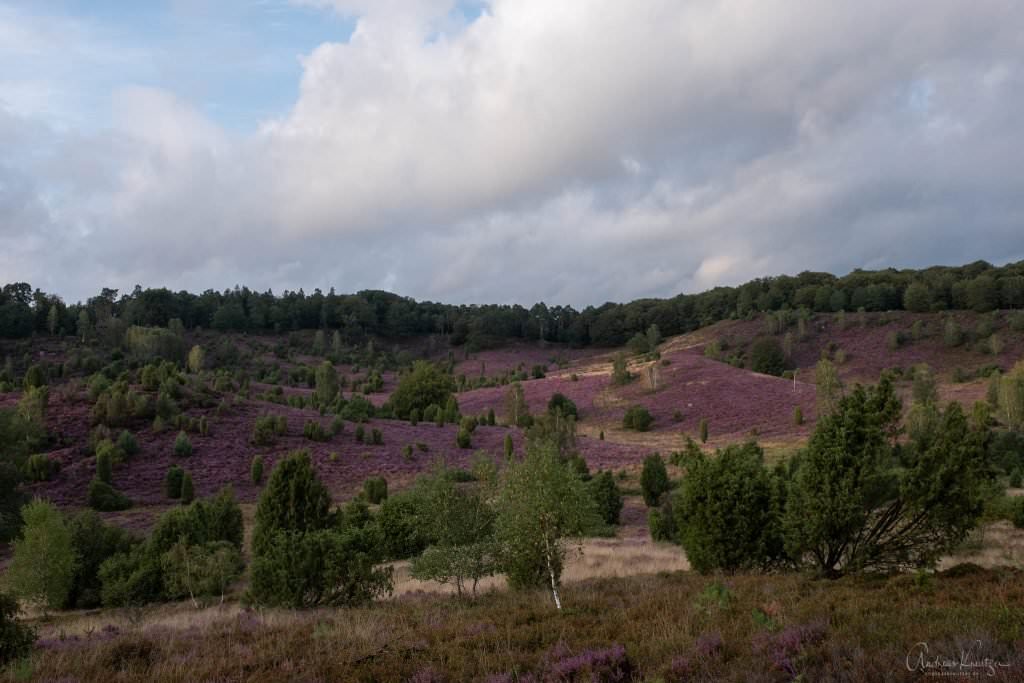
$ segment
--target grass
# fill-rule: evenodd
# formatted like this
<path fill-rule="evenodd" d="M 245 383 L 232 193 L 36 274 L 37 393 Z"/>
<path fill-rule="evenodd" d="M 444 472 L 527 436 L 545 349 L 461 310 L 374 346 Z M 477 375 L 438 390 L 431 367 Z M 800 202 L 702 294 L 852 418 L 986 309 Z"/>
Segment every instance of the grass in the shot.
<path fill-rule="evenodd" d="M 1008 664 L 987 680 L 1020 680 L 1024 670 L 1024 573 L 1018 570 L 971 569 L 929 577 L 849 578 L 836 581 L 812 580 L 802 575 L 705 577 L 687 572 L 567 583 L 562 592 L 566 608 L 557 613 L 547 592 L 491 591 L 473 603 L 439 595 L 411 595 L 359 609 L 249 612 L 234 604 L 196 611 L 179 604 L 137 613 L 110 611 L 97 615 L 63 615 L 45 626 L 42 643 L 30 660 L 7 672 L 2 680 L 27 679 L 95 681 L 288 680 L 323 681 L 619 680 L 662 681 L 920 680 L 920 674 L 906 669 L 907 655 L 917 643 L 928 642 L 931 653 L 958 658 L 960 650 L 979 640 L 974 654 Z M 617 678 L 609 670 L 629 673 Z"/>

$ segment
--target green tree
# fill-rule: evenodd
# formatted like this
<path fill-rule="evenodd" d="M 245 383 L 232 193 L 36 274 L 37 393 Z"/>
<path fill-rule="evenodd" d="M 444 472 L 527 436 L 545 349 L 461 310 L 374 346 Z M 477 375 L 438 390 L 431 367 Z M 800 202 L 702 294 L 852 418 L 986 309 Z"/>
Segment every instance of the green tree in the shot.
<path fill-rule="evenodd" d="M 60 511 L 51 503 L 36 499 L 22 509 L 24 524 L 22 537 L 13 543 L 13 556 L 6 575 L 7 582 L 12 592 L 22 600 L 50 609 L 59 609 L 65 605 L 73 584 L 78 558 L 74 548 L 72 533 Z"/>
<path fill-rule="evenodd" d="M 779 562 L 784 555 L 781 522 L 784 488 L 763 465 L 763 450 L 754 443 L 729 446 L 710 458 L 694 445 L 690 450 L 687 472 L 673 506 L 678 537 L 692 566 L 701 573 L 717 570 L 734 571 L 748 569 L 765 569 Z"/>
<path fill-rule="evenodd" d="M 180 499 L 182 496 L 182 488 L 184 476 L 184 470 L 176 465 L 172 465 L 168 470 L 165 476 L 165 492 L 167 497 L 173 499 Z"/>
<path fill-rule="evenodd" d="M 749 354 L 751 371 L 777 376 L 781 376 L 786 367 L 786 356 L 778 340 L 773 337 L 760 337 L 752 344 Z"/>
<path fill-rule="evenodd" d="M 474 597 L 479 580 L 496 572 L 498 568 L 497 547 L 494 541 L 494 528 L 496 513 L 478 485 L 473 488 L 457 487 L 443 467 L 427 480 L 424 489 L 422 513 L 427 535 L 434 541 L 419 557 L 413 560 L 411 571 L 413 577 L 422 580 L 431 580 L 454 585 L 460 598 L 464 595 L 467 582 Z"/>
<path fill-rule="evenodd" d="M 253 484 L 258 486 L 262 483 L 264 470 L 264 465 L 263 458 L 261 455 L 257 455 L 252 458 L 250 469 L 250 478 Z"/>
<path fill-rule="evenodd" d="M 302 533 L 324 529 L 330 524 L 330 495 L 316 473 L 308 451 L 300 450 L 290 454 L 275 466 L 261 495 L 256 509 L 252 544 L 254 556 L 263 553 L 267 546 L 270 536 L 278 532 Z"/>
<path fill-rule="evenodd" d="M 835 365 L 827 359 L 820 359 L 816 366 L 815 377 L 818 416 L 826 416 L 835 410 L 842 396 L 843 388 Z"/>
<path fill-rule="evenodd" d="M 318 404 L 324 406 L 329 405 L 334 401 L 338 394 L 339 388 L 339 382 L 336 370 L 330 361 L 325 360 L 318 367 L 315 374 L 315 385 L 314 396 Z"/>
<path fill-rule="evenodd" d="M 928 286 L 920 282 L 912 282 L 904 292 L 903 299 L 903 305 L 905 310 L 921 313 L 930 311 L 932 306 L 933 296 L 931 291 Z"/>
<path fill-rule="evenodd" d="M 584 484 L 563 462 L 555 444 L 535 440 L 529 443 L 524 460 L 509 464 L 497 507 L 498 513 L 495 523 L 495 535 L 499 545 L 503 567 L 510 584 L 515 587 L 535 586 L 539 583 L 548 583 L 556 608 L 561 609 L 559 589 L 564 560 L 574 542 L 569 540 L 582 534 L 595 515 Z"/>
<path fill-rule="evenodd" d="M 503 449 L 504 455 L 506 460 L 511 460 L 513 453 L 514 446 L 513 441 L 511 434 L 506 434 L 503 441 Z"/>
<path fill-rule="evenodd" d="M 641 486 L 644 502 L 649 507 L 657 506 L 661 496 L 669 491 L 671 486 L 664 460 L 661 458 L 660 454 L 654 453 L 645 458 L 641 474 Z"/>
<path fill-rule="evenodd" d="M 958 402 L 951 403 L 940 415 L 936 426 L 913 436 L 906 446 L 896 446 L 900 404 L 888 379 L 873 388 L 858 387 L 839 402 L 836 412 L 820 419 L 808 446 L 798 457 L 783 519 L 787 553 L 798 563 L 810 565 L 828 577 L 852 571 L 887 570 L 929 566 L 963 540 L 982 511 L 989 470 L 985 448 L 987 429 L 972 427 Z"/>
<path fill-rule="evenodd" d="M 173 450 L 175 455 L 181 457 L 188 457 L 192 455 L 193 449 L 191 442 L 186 432 L 182 430 L 178 434 L 174 443 Z"/>
<path fill-rule="evenodd" d="M 561 393 L 555 393 L 550 397 L 547 407 L 548 413 L 553 414 L 557 411 L 561 413 L 564 417 L 570 417 L 578 418 L 578 413 L 576 404 L 570 399 Z"/>
<path fill-rule="evenodd" d="M 599 471 L 587 484 L 597 513 L 605 524 L 614 525 L 619 524 L 621 511 L 623 507 L 623 501 L 621 493 L 612 473 L 608 471 Z"/>
<path fill-rule="evenodd" d="M 188 504 L 194 501 L 194 486 L 191 474 L 187 471 L 182 475 L 181 486 L 181 490 L 180 499 L 183 504 Z"/>
<path fill-rule="evenodd" d="M 514 426 L 525 427 L 529 426 L 531 422 L 531 418 L 522 385 L 518 382 L 515 382 L 510 385 L 507 395 L 506 402 L 506 414 L 509 424 Z"/>
<path fill-rule="evenodd" d="M 623 428 L 643 432 L 648 430 L 654 419 L 651 415 L 647 408 L 641 405 L 634 405 L 627 409 L 623 418 Z"/>
<path fill-rule="evenodd" d="M 633 378 L 628 369 L 626 354 L 619 352 L 615 357 L 613 361 L 612 378 L 612 384 L 617 386 L 626 384 Z"/>
<path fill-rule="evenodd" d="M 1024 361 L 1019 361 L 1007 374 L 994 379 L 996 413 L 999 419 L 1012 431 L 1018 432 L 1024 430 Z"/>
<path fill-rule="evenodd" d="M 397 418 L 408 419 L 413 409 L 424 415 L 424 420 L 428 419 L 424 413 L 428 406 L 435 404 L 439 406 L 447 405 L 450 399 L 454 399 L 455 383 L 451 376 L 441 371 L 435 364 L 424 361 L 418 361 L 413 364 L 412 370 L 401 377 L 397 386 L 389 400 Z"/>

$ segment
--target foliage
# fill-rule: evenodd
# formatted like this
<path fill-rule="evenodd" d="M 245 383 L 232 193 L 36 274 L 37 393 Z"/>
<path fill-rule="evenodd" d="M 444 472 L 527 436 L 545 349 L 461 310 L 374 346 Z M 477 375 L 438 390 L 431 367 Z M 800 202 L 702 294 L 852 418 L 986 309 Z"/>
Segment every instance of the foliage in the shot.
<path fill-rule="evenodd" d="M 338 395 L 339 389 L 339 384 L 337 372 L 333 365 L 330 361 L 325 360 L 317 367 L 315 375 L 315 383 L 314 398 L 319 405 L 328 405 L 332 403 Z"/>
<path fill-rule="evenodd" d="M 36 639 L 35 632 L 28 626 L 20 622 L 17 618 L 20 610 L 17 601 L 7 594 L 0 593 L 0 667 L 5 667 L 9 664 L 28 655 Z"/>
<path fill-rule="evenodd" d="M 786 367 L 786 357 L 778 340 L 773 337 L 760 337 L 753 342 L 749 352 L 750 368 L 755 372 L 777 376 L 781 376 Z"/>
<path fill-rule="evenodd" d="M 88 504 L 92 509 L 103 512 L 121 511 L 130 508 L 132 504 L 131 500 L 108 483 L 98 478 L 94 478 L 89 485 L 87 495 Z"/>
<path fill-rule="evenodd" d="M 619 524 L 621 511 L 623 507 L 623 498 L 615 479 L 610 471 L 600 471 L 590 479 L 587 485 L 597 514 L 605 524 L 614 525 Z"/>
<path fill-rule="evenodd" d="M 644 502 L 649 507 L 657 506 L 661 496 L 669 491 L 671 486 L 665 463 L 660 454 L 654 453 L 645 458 L 641 475 L 641 486 Z"/>
<path fill-rule="evenodd" d="M 416 487 L 389 496 L 384 500 L 375 518 L 375 522 L 383 535 L 383 550 L 385 558 L 395 560 L 411 558 L 423 552 L 433 540 L 423 521 L 426 517 L 424 510 L 426 505 L 424 492 L 421 487 Z"/>
<path fill-rule="evenodd" d="M 188 596 L 196 605 L 197 599 L 219 595 L 223 597 L 230 585 L 242 572 L 244 563 L 239 549 L 228 542 L 216 541 L 198 545 L 190 545 L 184 541 L 179 541 L 160 557 L 164 584 L 164 596 L 168 599 L 176 599 Z"/>
<path fill-rule="evenodd" d="M 454 585 L 460 597 L 465 593 L 467 582 L 474 597 L 479 580 L 496 572 L 498 568 L 497 549 L 494 539 L 495 512 L 479 486 L 469 489 L 456 486 L 443 467 L 423 483 L 422 519 L 432 543 L 421 555 L 413 560 L 411 571 L 413 577 L 422 580 L 431 580 Z"/>
<path fill-rule="evenodd" d="M 623 418 L 623 428 L 642 432 L 648 430 L 654 419 L 646 407 L 639 405 L 634 405 L 627 409 Z"/>
<path fill-rule="evenodd" d="M 254 557 L 260 555 L 264 550 L 270 536 L 277 532 L 302 533 L 326 528 L 330 522 L 330 497 L 326 488 L 316 474 L 308 450 L 294 451 L 276 464 L 260 497 L 256 510 L 252 545 Z"/>
<path fill-rule="evenodd" d="M 754 443 L 728 446 L 709 459 L 697 446 L 691 447 L 687 463 L 687 473 L 673 504 L 678 537 L 692 566 L 701 573 L 717 570 L 765 569 L 775 565 L 784 559 L 781 519 L 784 502 L 785 483 L 779 480 L 763 466 L 763 451 Z"/>
<path fill-rule="evenodd" d="M 500 493 L 495 531 L 506 576 L 513 587 L 535 586 L 547 583 L 551 591 L 556 607 L 562 607 L 558 590 L 565 557 L 570 548 L 569 539 L 582 533 L 595 513 L 583 482 L 562 462 L 556 444 L 535 440 L 529 442 L 525 458 L 508 466 L 505 481 Z"/>
<path fill-rule="evenodd" d="M 816 364 L 815 375 L 816 393 L 818 405 L 818 416 L 825 416 L 833 412 L 836 408 L 842 396 L 843 388 L 835 365 L 827 359 L 822 359 Z"/>
<path fill-rule="evenodd" d="M 264 463 L 262 455 L 255 455 L 251 461 L 250 470 L 250 479 L 253 484 L 258 486 L 262 483 L 264 471 Z"/>
<path fill-rule="evenodd" d="M 34 454 L 28 458 L 24 470 L 25 478 L 34 482 L 42 482 L 49 481 L 54 478 L 60 469 L 60 462 L 51 458 L 46 454 Z"/>
<path fill-rule="evenodd" d="M 527 428 L 532 422 L 522 385 L 517 382 L 515 382 L 510 385 L 507 395 L 506 402 L 506 417 L 510 425 Z"/>
<path fill-rule="evenodd" d="M 174 443 L 173 450 L 174 454 L 179 457 L 188 457 L 192 455 L 193 449 L 191 441 L 186 432 L 182 430 L 177 435 Z"/>
<path fill-rule="evenodd" d="M 456 445 L 460 448 L 467 449 L 472 447 L 471 438 L 471 433 L 466 429 L 460 427 L 456 436 Z"/>
<path fill-rule="evenodd" d="M 278 437 L 285 434 L 287 430 L 287 423 L 286 418 L 282 415 L 265 415 L 263 416 L 258 416 L 255 421 L 251 438 L 251 442 L 255 445 L 260 446 L 270 446 L 276 443 Z"/>
<path fill-rule="evenodd" d="M 87 609 L 101 606 L 101 583 L 99 573 L 101 565 L 108 559 L 120 553 L 129 553 L 138 541 L 127 532 L 116 526 L 104 524 L 99 515 L 92 511 L 85 511 L 72 517 L 68 523 L 71 532 L 73 548 L 77 558 L 74 570 L 74 578 L 64 608 Z"/>
<path fill-rule="evenodd" d="M 632 380 L 632 376 L 628 370 L 627 361 L 625 354 L 620 353 L 615 356 L 613 363 L 613 367 L 611 380 L 613 385 L 617 386 L 627 384 Z"/>
<path fill-rule="evenodd" d="M 397 417 L 401 419 L 409 419 L 413 409 L 421 413 L 430 405 L 446 405 L 453 396 L 456 386 L 451 376 L 441 371 L 435 364 L 424 361 L 416 361 L 409 372 L 403 375 L 389 400 Z"/>
<path fill-rule="evenodd" d="M 388 498 L 388 486 L 385 477 L 372 477 L 365 480 L 363 486 L 364 493 L 368 502 L 372 504 L 379 504 Z"/>
<path fill-rule="evenodd" d="M 808 446 L 797 458 L 784 516 L 786 551 L 796 562 L 808 565 L 827 575 L 856 571 L 927 567 L 965 538 L 982 511 L 985 485 L 989 475 L 985 446 L 988 428 L 972 427 L 959 404 L 954 402 L 941 412 L 934 428 L 914 435 L 906 447 L 895 443 L 901 406 L 889 381 L 885 378 L 877 387 L 858 387 L 840 401 L 836 412 L 819 420 Z"/>
<path fill-rule="evenodd" d="M 181 485 L 180 499 L 183 504 L 188 504 L 193 502 L 195 494 L 193 481 L 191 473 L 186 470 L 182 476 Z"/>
<path fill-rule="evenodd" d="M 22 509 L 24 524 L 21 538 L 13 542 L 13 556 L 6 573 L 6 581 L 11 591 L 22 600 L 51 609 L 59 609 L 65 605 L 74 580 L 75 568 L 78 558 L 74 548 L 72 533 L 60 511 L 51 503 L 36 499 Z"/>
<path fill-rule="evenodd" d="M 182 488 L 184 476 L 184 471 L 179 465 L 173 465 L 168 470 L 165 476 L 165 492 L 167 497 L 173 499 L 180 499 L 182 496 Z"/>
<path fill-rule="evenodd" d="M 557 411 L 565 417 L 572 417 L 578 419 L 578 412 L 576 404 L 562 393 L 555 393 L 550 398 L 547 405 L 548 414 L 553 414 Z"/>

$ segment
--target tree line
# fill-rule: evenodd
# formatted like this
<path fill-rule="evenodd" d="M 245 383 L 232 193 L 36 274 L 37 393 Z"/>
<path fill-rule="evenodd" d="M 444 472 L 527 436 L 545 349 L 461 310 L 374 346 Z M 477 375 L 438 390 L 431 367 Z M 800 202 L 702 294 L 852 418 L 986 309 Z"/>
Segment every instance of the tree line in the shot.
<path fill-rule="evenodd" d="M 805 309 L 816 312 L 907 310 L 911 311 L 970 310 L 982 313 L 997 309 L 1024 308 L 1024 261 L 997 267 L 981 260 L 964 266 L 872 271 L 856 270 L 844 276 L 814 272 L 758 278 L 736 287 L 719 287 L 700 293 L 682 294 L 666 299 L 645 298 L 622 304 L 611 302 L 577 311 L 570 306 L 532 305 L 454 305 L 417 300 L 382 291 L 366 290 L 354 293 L 287 291 L 280 295 L 239 287 L 221 292 L 208 290 L 200 294 L 137 286 L 130 294 L 107 288 L 83 303 L 67 304 L 58 297 L 22 283 L 6 284 L 0 291 L 0 338 L 22 338 L 36 334 L 97 335 L 120 326 L 168 327 L 174 320 L 186 329 L 204 328 L 225 331 L 280 332 L 313 329 L 338 329 L 349 344 L 375 336 L 395 339 L 431 334 L 444 335 L 452 344 L 483 348 L 513 339 L 540 340 L 580 346 L 618 346 L 655 324 L 664 335 L 680 334 L 723 319 L 740 318 L 759 312 Z"/>

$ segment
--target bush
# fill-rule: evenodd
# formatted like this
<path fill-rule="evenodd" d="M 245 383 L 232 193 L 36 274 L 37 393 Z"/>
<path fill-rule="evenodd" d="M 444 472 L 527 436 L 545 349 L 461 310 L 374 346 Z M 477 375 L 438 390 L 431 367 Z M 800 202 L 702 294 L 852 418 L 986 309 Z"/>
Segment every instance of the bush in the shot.
<path fill-rule="evenodd" d="M 87 495 L 88 504 L 92 509 L 103 512 L 123 511 L 131 507 L 131 500 L 108 483 L 95 477 L 90 483 Z"/>
<path fill-rule="evenodd" d="M 554 415 L 558 413 L 565 417 L 578 417 L 577 407 L 575 403 L 561 393 L 554 393 L 551 397 L 547 405 L 548 414 Z"/>
<path fill-rule="evenodd" d="M 303 431 L 304 437 L 308 440 L 316 442 L 325 442 L 329 440 L 330 436 L 319 421 L 310 419 L 306 421 Z"/>
<path fill-rule="evenodd" d="M 379 504 L 385 500 L 388 496 L 387 480 L 383 477 L 374 477 L 365 480 L 363 488 L 367 500 L 372 504 Z"/>
<path fill-rule="evenodd" d="M 383 436 L 381 430 L 377 428 L 373 428 L 371 431 L 371 443 L 374 445 L 384 445 Z"/>
<path fill-rule="evenodd" d="M 34 482 L 40 482 L 49 481 L 60 471 L 60 465 L 59 461 L 54 460 L 45 454 L 34 454 L 27 459 L 24 469 L 25 478 Z"/>
<path fill-rule="evenodd" d="M 278 531 L 300 533 L 326 528 L 329 523 L 330 495 L 316 474 L 308 451 L 294 451 L 275 466 L 259 499 L 256 512 L 252 544 L 252 551 L 255 557 L 263 552 L 270 536 Z"/>
<path fill-rule="evenodd" d="M 356 427 L 354 436 L 357 443 L 362 443 L 365 441 L 365 430 L 364 425 L 360 424 Z"/>
<path fill-rule="evenodd" d="M 706 443 L 708 439 L 708 422 L 706 418 L 702 418 L 699 423 L 699 437 L 702 443 Z"/>
<path fill-rule="evenodd" d="M 192 477 L 190 473 L 186 471 L 183 475 L 181 485 L 181 492 L 180 499 L 183 504 L 190 504 L 194 499 L 194 487 Z"/>
<path fill-rule="evenodd" d="M 678 536 L 672 504 L 670 499 L 666 498 L 664 502 L 658 508 L 651 508 L 648 512 L 648 529 L 653 541 L 658 542 L 678 542 Z"/>
<path fill-rule="evenodd" d="M 510 460 L 512 458 L 514 447 L 513 440 L 511 434 L 506 434 L 503 441 L 503 450 L 506 460 Z"/>
<path fill-rule="evenodd" d="M 85 511 L 72 518 L 69 523 L 72 536 L 72 542 L 77 559 L 72 586 L 64 608 L 89 609 L 101 606 L 101 583 L 99 574 L 101 565 L 108 559 L 120 553 L 127 553 L 138 543 L 134 537 L 119 527 L 104 524 L 99 515 L 92 511 Z"/>
<path fill-rule="evenodd" d="M 180 430 L 174 442 L 174 447 L 173 451 L 176 456 L 181 457 L 188 457 L 192 455 L 193 450 L 191 442 L 186 432 Z"/>
<path fill-rule="evenodd" d="M 763 452 L 755 443 L 739 446 L 729 446 L 710 459 L 695 447 L 691 448 L 687 475 L 675 500 L 675 522 L 679 538 L 693 567 L 701 573 L 717 570 L 766 569 L 784 558 L 781 522 L 781 514 L 784 504 L 784 488 L 763 465 Z"/>
<path fill-rule="evenodd" d="M 1020 468 L 1014 468 L 1010 474 L 1009 479 L 1009 486 L 1013 488 L 1021 488 L 1024 477 Z"/>
<path fill-rule="evenodd" d="M 175 465 L 169 468 L 165 476 L 165 492 L 167 497 L 173 499 L 180 499 L 182 496 L 182 489 L 184 474 L 184 470 L 180 467 Z"/>
<path fill-rule="evenodd" d="M 801 406 L 795 406 L 793 413 L 793 419 L 794 425 L 799 426 L 804 425 L 804 417 L 803 412 Z"/>
<path fill-rule="evenodd" d="M 126 457 L 130 457 L 136 455 L 140 449 L 135 436 L 127 430 L 123 430 L 119 436 L 116 444 L 119 449 L 124 453 Z"/>
<path fill-rule="evenodd" d="M 4 593 L 0 593 L 0 667 L 4 667 L 13 662 L 29 655 L 36 639 L 35 632 L 29 627 L 16 620 L 19 613 L 18 603 L 15 599 Z"/>
<path fill-rule="evenodd" d="M 588 487 L 597 512 L 604 523 L 615 525 L 619 524 L 623 502 L 621 493 L 610 471 L 601 471 L 588 482 Z"/>
<path fill-rule="evenodd" d="M 641 486 L 644 502 L 649 508 L 657 505 L 662 495 L 669 491 L 671 487 L 664 461 L 659 454 L 655 453 L 645 458 L 641 475 Z"/>
<path fill-rule="evenodd" d="M 623 418 L 623 428 L 644 432 L 648 430 L 653 422 L 653 418 L 649 412 L 644 406 L 638 405 L 634 405 L 627 410 Z"/>
<path fill-rule="evenodd" d="M 460 428 L 456 437 L 456 443 L 459 448 L 467 449 L 472 447 L 471 438 L 471 433 L 467 430 L 463 428 Z"/>
<path fill-rule="evenodd" d="M 262 455 L 257 455 L 252 458 L 250 469 L 250 477 L 253 484 L 258 486 L 262 483 L 264 470 L 264 463 Z"/>
<path fill-rule="evenodd" d="M 112 449 L 101 447 L 105 444 L 113 445 L 108 441 L 103 441 L 97 449 L 96 462 L 96 478 L 105 483 L 110 484 L 112 480 Z"/>
<path fill-rule="evenodd" d="M 777 376 L 781 376 L 786 367 L 786 357 L 781 345 L 775 337 L 761 337 L 754 341 L 749 351 L 750 369 L 755 372 Z"/>
<path fill-rule="evenodd" d="M 278 436 L 282 435 L 286 432 L 287 424 L 286 420 L 283 416 L 265 415 L 256 418 L 253 429 L 251 440 L 254 446 L 271 446 L 276 444 Z"/>
<path fill-rule="evenodd" d="M 433 540 L 430 536 L 423 521 L 425 516 L 424 497 L 418 489 L 414 488 L 391 495 L 384 499 L 375 517 L 375 521 L 383 537 L 384 557 L 389 560 L 401 560 L 417 556 L 424 551 Z"/>

